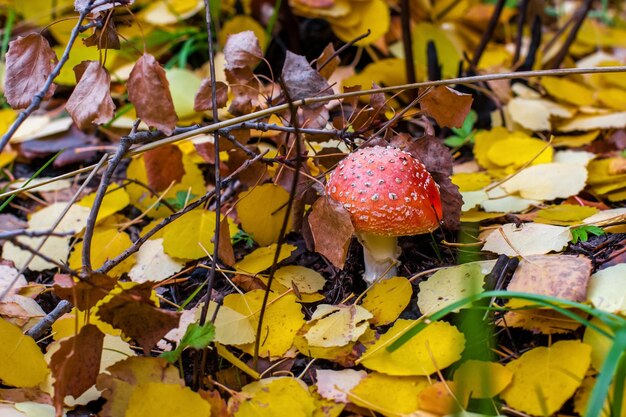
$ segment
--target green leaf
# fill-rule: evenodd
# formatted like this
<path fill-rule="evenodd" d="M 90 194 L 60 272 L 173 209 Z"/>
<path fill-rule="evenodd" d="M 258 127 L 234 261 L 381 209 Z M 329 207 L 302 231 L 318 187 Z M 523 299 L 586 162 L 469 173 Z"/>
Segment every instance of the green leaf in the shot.
<path fill-rule="evenodd" d="M 466 117 L 461 128 L 450 128 L 456 135 L 463 137 L 467 137 L 471 133 L 478 118 L 477 113 L 473 110 L 471 110 Z"/>
<path fill-rule="evenodd" d="M 201 326 L 197 323 L 193 323 L 188 326 L 184 335 L 175 350 L 167 352 L 163 352 L 160 356 L 167 360 L 168 362 L 173 363 L 177 362 L 184 350 L 189 347 L 195 349 L 205 349 L 214 340 L 215 330 L 213 323 L 208 322 Z"/>
<path fill-rule="evenodd" d="M 465 142 L 465 138 L 460 136 L 451 136 L 447 138 L 444 140 L 444 144 L 449 147 L 454 148 L 462 146 Z"/>
<path fill-rule="evenodd" d="M 178 191 L 175 198 L 169 198 L 165 200 L 168 204 L 174 208 L 174 209 L 179 210 L 183 209 L 188 202 L 193 200 L 197 196 L 193 193 L 189 193 L 186 191 Z"/>
<path fill-rule="evenodd" d="M 593 225 L 584 225 L 571 229 L 572 236 L 571 243 L 586 242 L 590 234 L 597 236 L 601 236 L 607 233 L 601 228 L 597 226 Z"/>

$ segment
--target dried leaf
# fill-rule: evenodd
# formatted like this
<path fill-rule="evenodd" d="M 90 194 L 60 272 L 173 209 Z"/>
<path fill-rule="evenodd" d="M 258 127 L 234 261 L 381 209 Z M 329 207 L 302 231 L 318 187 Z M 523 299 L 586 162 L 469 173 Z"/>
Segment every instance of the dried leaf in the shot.
<path fill-rule="evenodd" d="M 164 145 L 144 153 L 143 157 L 149 185 L 156 191 L 163 191 L 169 187 L 172 183 L 179 183 L 185 174 L 182 158 L 182 152 L 176 145 Z"/>
<path fill-rule="evenodd" d="M 234 34 L 229 36 L 224 47 L 224 56 L 226 60 L 225 70 L 230 70 L 238 68 L 253 68 L 261 59 L 263 54 L 256 36 L 253 31 L 249 30 Z"/>
<path fill-rule="evenodd" d="M 81 311 L 86 311 L 93 307 L 113 289 L 117 280 L 104 274 L 91 273 L 88 277 L 84 277 L 77 281 L 72 276 L 64 274 L 56 274 L 54 277 L 54 286 L 55 294 L 60 297 L 71 302 Z"/>
<path fill-rule="evenodd" d="M 218 248 L 218 255 L 221 261 L 230 266 L 234 265 L 236 261 L 231 239 L 230 225 L 227 218 L 225 218 L 220 221 L 219 243 Z"/>
<path fill-rule="evenodd" d="M 350 242 L 354 232 L 354 228 L 351 221 L 350 215 L 341 205 L 331 198 L 320 197 L 313 205 L 311 213 L 308 220 L 315 243 L 315 247 L 316 251 L 326 257 L 332 264 L 341 269 L 344 266 Z"/>
<path fill-rule="evenodd" d="M 117 50 L 120 49 L 120 42 L 118 33 L 115 24 L 114 19 L 106 19 L 106 24 L 103 28 L 96 27 L 94 33 L 87 38 L 83 39 L 84 46 L 96 46 L 98 50 L 107 49 L 113 49 Z"/>
<path fill-rule="evenodd" d="M 310 65 L 304 56 L 297 55 L 287 50 L 286 56 L 281 75 L 288 90 L 289 96 L 292 100 L 298 100 L 310 97 L 314 97 L 330 93 L 331 91 L 328 82 L 315 70 Z M 315 108 L 325 105 L 322 103 L 317 103 L 308 106 Z"/>
<path fill-rule="evenodd" d="M 250 68 L 246 67 L 242 68 L 235 68 L 225 71 L 227 79 L 231 89 L 232 96 L 232 101 L 228 111 L 234 115 L 241 115 L 250 113 L 259 106 L 259 83 Z"/>
<path fill-rule="evenodd" d="M 328 80 L 335 70 L 339 65 L 341 61 L 339 57 L 335 53 L 335 49 L 332 43 L 329 43 L 323 50 L 321 55 L 317 58 L 316 63 L 316 69 L 320 74 L 320 75 Z"/>
<path fill-rule="evenodd" d="M 471 108 L 473 100 L 472 95 L 457 92 L 457 91 L 446 86 L 436 86 L 420 100 L 421 109 L 436 120 L 440 127 L 450 127 L 461 128 Z"/>
<path fill-rule="evenodd" d="M 585 188 L 587 177 L 587 169 L 579 164 L 565 163 L 547 163 L 545 164 L 535 165 L 524 169 L 500 185 L 509 193 L 519 193 L 521 197 L 528 199 L 545 200 L 553 200 L 557 198 L 567 198 L 577 194 Z"/>
<path fill-rule="evenodd" d="M 101 124 L 108 122 L 114 115 L 115 106 L 110 94 L 110 75 L 106 69 L 100 65 L 99 61 L 84 61 L 74 68 L 77 80 L 77 84 L 66 104 L 66 109 L 80 129 L 85 129 L 90 127 L 92 123 Z"/>
<path fill-rule="evenodd" d="M 165 72 L 153 56 L 149 54 L 144 54 L 135 64 L 130 74 L 127 84 L 129 101 L 134 105 L 138 116 L 149 126 L 162 130 L 166 135 L 170 135 L 174 129 L 177 121 L 177 117 Z"/>
<path fill-rule="evenodd" d="M 194 103 L 194 110 L 198 112 L 212 109 L 212 83 L 210 79 L 206 78 L 202 80 L 200 88 L 195 96 Z M 224 82 L 218 81 L 216 83 L 216 91 L 217 107 L 218 109 L 223 107 L 227 104 L 228 98 L 228 87 Z"/>
<path fill-rule="evenodd" d="M 37 33 L 32 33 L 24 37 L 19 37 L 9 43 L 9 47 L 6 57 L 6 68 L 4 90 L 5 98 L 14 110 L 28 107 L 34 97 L 44 86 L 48 77 L 57 63 L 57 59 L 47 40 L 41 35 Z M 53 83 L 43 99 L 49 99 L 54 93 L 56 86 Z"/>
<path fill-rule="evenodd" d="M 147 282 L 125 290 L 114 296 L 111 300 L 100 306 L 97 315 L 103 321 L 110 324 L 115 328 L 121 329 L 125 336 L 134 339 L 143 348 L 145 355 L 149 354 L 151 348 L 170 330 L 178 326 L 180 313 L 159 309 L 150 298 L 152 283 Z"/>
<path fill-rule="evenodd" d="M 82 327 L 77 335 L 60 342 L 60 347 L 52 356 L 50 363 L 50 368 L 55 379 L 54 386 L 54 405 L 59 416 L 63 411 L 63 400 L 67 394 L 77 398 L 96 383 L 96 379 L 99 374 L 104 335 L 95 325 L 89 324 Z"/>
<path fill-rule="evenodd" d="M 596 272 L 591 278 L 589 285 L 589 290 L 588 299 L 595 307 L 601 310 L 622 315 L 626 314 L 626 298 L 624 295 L 624 285 L 626 282 L 626 264 L 621 263 Z"/>

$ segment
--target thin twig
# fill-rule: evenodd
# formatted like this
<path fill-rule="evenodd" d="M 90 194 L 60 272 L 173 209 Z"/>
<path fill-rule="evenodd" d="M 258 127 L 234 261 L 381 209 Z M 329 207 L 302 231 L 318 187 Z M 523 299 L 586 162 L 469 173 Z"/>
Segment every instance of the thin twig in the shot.
<path fill-rule="evenodd" d="M 65 300 L 61 300 L 53 310 L 45 316 L 34 326 L 26 332 L 26 335 L 31 337 L 37 341 L 60 317 L 67 313 L 71 311 L 72 305 L 69 301 Z"/>
<path fill-rule="evenodd" d="M 506 2 L 506 0 L 498 0 L 493 13 L 491 17 L 487 27 L 475 52 L 471 62 L 471 68 L 476 69 L 482 55 L 485 50 L 488 43 L 491 39 L 496 28 Z"/>
<path fill-rule="evenodd" d="M 319 69 L 320 70 L 330 63 L 334 58 L 338 56 L 344 51 L 353 45 L 357 42 L 365 38 L 371 34 L 371 30 L 368 28 L 367 32 L 359 36 L 344 44 L 329 57 L 322 63 L 320 64 Z"/>
<path fill-rule="evenodd" d="M 401 19 L 402 37 L 405 60 L 406 79 L 408 83 L 416 83 L 416 75 L 413 51 L 413 46 L 411 29 L 410 0 L 401 0 Z"/>
<path fill-rule="evenodd" d="M 53 232 L 46 230 L 36 230 L 20 229 L 18 230 L 13 230 L 0 233 L 0 240 L 11 239 L 19 236 L 32 237 L 50 236 L 57 237 L 62 237 L 73 236 L 76 232 Z"/>
<path fill-rule="evenodd" d="M 554 69 L 560 66 L 567 55 L 571 46 L 575 40 L 580 29 L 593 4 L 594 0 L 586 0 L 583 4 L 575 13 L 575 19 L 573 23 L 573 26 L 569 32 L 563 45 L 556 56 L 551 61 L 547 67 Z"/>
<path fill-rule="evenodd" d="M 514 65 L 519 59 L 521 54 L 521 49 L 524 30 L 525 22 L 527 17 L 527 13 L 529 4 L 529 0 L 522 0 L 519 5 L 518 17 L 517 22 L 517 32 L 515 40 L 515 49 L 514 56 L 512 61 Z"/>

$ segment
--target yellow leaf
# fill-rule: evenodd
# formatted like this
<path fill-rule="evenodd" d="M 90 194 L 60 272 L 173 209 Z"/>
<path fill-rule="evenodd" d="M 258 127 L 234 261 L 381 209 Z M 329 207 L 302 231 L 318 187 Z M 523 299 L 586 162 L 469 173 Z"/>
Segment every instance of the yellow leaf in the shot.
<path fill-rule="evenodd" d="M 482 212 L 476 209 L 471 209 L 464 212 L 461 217 L 461 222 L 467 223 L 471 223 L 478 222 L 485 220 L 502 216 L 506 214 L 501 212 Z"/>
<path fill-rule="evenodd" d="M 301 266 L 292 265 L 288 266 L 282 267 L 275 271 L 275 279 L 288 289 L 295 285 L 299 292 L 308 294 L 317 292 L 323 288 L 326 282 L 323 276 L 315 270 Z"/>
<path fill-rule="evenodd" d="M 600 133 L 599 129 L 580 135 L 565 135 L 555 136 L 553 139 L 553 145 L 558 147 L 559 146 L 564 146 L 574 148 L 583 147 L 581 146 L 587 145 L 594 141 Z"/>
<path fill-rule="evenodd" d="M 595 102 L 593 91 L 588 88 L 582 83 L 573 81 L 565 78 L 549 77 L 545 77 L 541 79 L 541 85 L 547 90 L 549 94 L 558 99 L 577 106 L 590 106 Z"/>
<path fill-rule="evenodd" d="M 469 360 L 465 362 L 455 371 L 453 380 L 460 393 L 459 397 L 464 399 L 467 394 L 471 394 L 472 398 L 491 398 L 502 392 L 511 381 L 512 377 L 512 372 L 504 366 L 496 362 L 490 362 L 475 360 Z"/>
<path fill-rule="evenodd" d="M 185 173 L 180 183 L 174 184 L 164 196 L 162 200 L 168 201 L 170 199 L 178 201 L 179 195 L 185 196 L 189 195 L 188 202 L 193 201 L 206 193 L 202 171 L 193 162 L 190 156 L 183 154 L 182 160 Z M 157 203 L 158 196 L 154 195 L 145 185 L 148 181 L 143 157 L 139 157 L 132 160 L 127 170 L 127 177 L 135 181 L 129 183 L 126 188 L 131 200 L 132 204 L 136 206 L 141 210 L 147 210 L 152 206 Z M 150 217 L 164 217 L 173 213 L 167 206 L 160 204 L 149 211 Z"/>
<path fill-rule="evenodd" d="M 374 43 L 388 32 L 390 24 L 390 19 L 389 8 L 383 0 L 369 0 L 365 1 L 355 1 L 351 2 L 351 16 L 357 16 L 356 24 L 348 26 L 344 24 L 345 18 L 330 19 L 332 29 L 339 39 L 348 42 L 370 30 L 371 34 L 367 37 L 355 43 L 355 46 L 365 46 Z"/>
<path fill-rule="evenodd" d="M 398 319 L 394 325 L 374 344 L 367 349 L 360 360 L 362 365 L 369 369 L 391 375 L 429 375 L 450 365 L 459 360 L 465 345 L 465 336 L 453 326 L 445 322 L 433 322 L 424 329 L 396 350 L 392 352 L 386 351 L 387 347 L 411 326 L 415 325 L 417 321 Z"/>
<path fill-rule="evenodd" d="M 274 378 L 273 377 L 256 381 L 243 387 L 243 393 L 251 396 L 239 403 L 234 414 L 237 417 L 283 417 L 312 416 L 315 409 L 315 401 L 306 388 L 305 384 L 299 380 L 294 378 Z"/>
<path fill-rule="evenodd" d="M 247 255 L 239 262 L 234 265 L 234 269 L 251 274 L 255 274 L 265 270 L 271 267 L 277 248 L 277 244 L 272 244 L 268 246 L 259 248 Z M 296 248 L 295 246 L 283 243 L 277 262 L 280 262 L 289 257 Z"/>
<path fill-rule="evenodd" d="M 353 350 L 356 342 L 351 342 L 346 345 L 338 347 L 321 347 L 309 345 L 307 339 L 304 337 L 314 323 L 306 323 L 297 333 L 294 339 L 294 345 L 302 354 L 312 358 L 325 359 L 350 367 L 354 365 L 354 361 Z M 366 345 L 372 343 L 376 338 L 375 332 L 369 327 L 362 336 L 358 340 L 359 343 Z"/>
<path fill-rule="evenodd" d="M 595 370 L 600 371 L 607 355 L 612 346 L 613 342 L 612 339 L 598 332 L 591 327 L 587 325 L 583 337 L 583 342 L 592 347 L 591 358 L 591 364 Z M 611 335 L 614 334 L 612 330 L 598 318 L 593 318 L 590 322 Z"/>
<path fill-rule="evenodd" d="M 189 388 L 174 384 L 169 384 L 154 382 L 148 382 L 150 383 L 140 384 L 132 390 L 129 400 L 126 412 L 125 417 L 142 417 L 146 416 L 157 417 L 210 417 L 211 413 L 211 407 L 209 403 L 201 397 L 198 393 L 194 392 Z"/>
<path fill-rule="evenodd" d="M 119 231 L 115 229 L 102 229 L 96 228 L 92 239 L 91 262 L 94 269 L 101 267 L 105 261 L 116 257 L 130 247 L 132 243 L 128 234 Z M 109 271 L 107 275 L 118 277 L 125 273 L 130 271 L 136 260 L 136 254 L 133 254 Z M 69 258 L 69 267 L 79 271 L 82 267 L 82 253 L 83 243 L 82 241 L 75 245 L 74 249 Z"/>
<path fill-rule="evenodd" d="M 413 36 L 413 50 L 414 58 L 418 73 L 424 75 L 426 72 L 428 60 L 427 55 L 427 44 L 432 41 L 435 45 L 437 52 L 439 65 L 441 66 L 443 78 L 452 78 L 456 76 L 458 72 L 458 66 L 461 59 L 461 55 L 453 42 L 444 29 L 428 22 L 423 21 L 413 26 L 412 32 Z"/>
<path fill-rule="evenodd" d="M 482 189 L 491 183 L 492 179 L 488 173 L 484 172 L 477 172 L 475 173 L 461 173 L 452 175 L 451 178 L 452 182 L 459 187 L 459 191 L 464 192 L 473 191 L 477 191 Z"/>
<path fill-rule="evenodd" d="M 291 348 L 295 334 L 304 323 L 304 316 L 299 305 L 296 301 L 295 295 L 291 294 L 282 295 L 270 294 L 268 306 L 265 312 L 259 353 L 260 357 L 279 357 L 283 355 Z M 255 332 L 258 326 L 259 315 L 264 295 L 264 290 L 253 290 L 243 295 L 237 294 L 231 294 L 225 297 L 223 302 L 224 306 L 228 307 L 246 316 Z M 254 343 L 239 346 L 243 351 L 252 354 L 254 350 Z"/>
<path fill-rule="evenodd" d="M 199 208 L 191 211 L 170 224 L 164 229 L 163 236 L 163 246 L 165 253 L 173 257 L 190 260 L 203 258 L 212 253 L 214 248 L 213 241 L 215 230 L 216 213 L 212 211 L 207 211 Z"/>
<path fill-rule="evenodd" d="M 597 91 L 597 96 L 598 100 L 608 107 L 612 109 L 619 110 L 626 110 L 626 100 L 624 90 L 617 88 L 605 88 Z"/>
<path fill-rule="evenodd" d="M 583 416 L 587 410 L 588 402 L 597 379 L 597 376 L 586 376 L 580 388 L 577 390 L 574 401 L 574 411 Z M 615 390 L 614 384 L 612 384 L 609 389 L 609 393 L 601 413 L 598 417 L 626 417 L 626 407 L 622 406 L 619 414 L 612 413 L 611 406 L 615 402 L 612 400 L 620 396 L 622 398 L 626 398 L 626 387 L 625 385 L 623 393 L 616 393 Z"/>
<path fill-rule="evenodd" d="M 390 417 L 407 416 L 417 412 L 420 408 L 419 397 L 419 393 L 429 386 L 428 379 L 422 376 L 390 376 L 374 372 L 369 374 L 359 382 L 357 386 L 352 389 L 348 395 L 350 401 L 360 406 L 380 413 Z"/>
<path fill-rule="evenodd" d="M 587 298 L 597 309 L 608 312 L 622 315 L 626 315 L 626 298 L 624 295 L 624 285 L 626 282 L 626 263 L 620 263 L 596 272 L 591 277 L 587 291 Z"/>
<path fill-rule="evenodd" d="M 124 188 L 116 184 L 110 184 L 108 187 L 97 217 L 97 223 L 126 207 L 130 202 L 130 197 Z M 80 200 L 77 204 L 84 207 L 91 208 L 95 200 L 96 192 L 89 194 Z"/>
<path fill-rule="evenodd" d="M 43 381 L 49 372 L 42 352 L 35 342 L 32 338 L 23 334 L 20 328 L 0 318 L 0 380 L 4 384 L 16 387 L 34 387 Z"/>
<path fill-rule="evenodd" d="M 73 46 L 68 60 L 61 69 L 59 76 L 55 78 L 54 82 L 62 85 L 75 86 L 76 84 L 76 78 L 73 69 L 74 67 L 84 61 L 100 61 L 100 52 L 97 48 L 84 46 L 83 42 L 76 42 Z M 116 50 L 109 49 L 107 52 L 106 68 L 110 70 L 115 66 L 113 65 L 118 53 Z M 59 45 L 52 48 L 58 57 L 61 57 L 65 49 L 66 45 Z"/>
<path fill-rule="evenodd" d="M 161 0 L 157 1 L 149 2 L 149 5 L 138 14 L 138 17 L 144 21 L 157 26 L 171 25 L 188 18 L 200 11 L 203 7 L 203 0 Z"/>
<path fill-rule="evenodd" d="M 488 156 L 489 149 L 499 142 L 508 139 L 532 139 L 524 133 L 519 131 L 511 132 L 502 127 L 497 127 L 489 131 L 479 131 L 474 135 L 475 140 L 474 151 L 475 158 L 479 165 L 490 171 L 490 174 L 498 174 L 498 178 L 507 175 L 501 169 L 499 165 L 494 164 Z"/>
<path fill-rule="evenodd" d="M 243 230 L 252 235 L 253 238 L 259 245 L 264 246 L 277 242 L 286 211 L 286 205 L 289 199 L 289 193 L 281 187 L 270 183 L 267 183 L 253 188 L 238 195 L 239 200 L 236 205 L 237 212 L 240 219 Z M 287 230 L 291 230 L 291 218 Z"/>
<path fill-rule="evenodd" d="M 218 40 L 223 50 L 228 36 L 249 30 L 253 31 L 258 40 L 260 47 L 264 50 L 267 44 L 267 37 L 264 28 L 255 20 L 251 17 L 246 15 L 237 15 L 224 23 L 218 35 Z"/>
<path fill-rule="evenodd" d="M 237 345 L 246 344 L 254 342 L 256 329 L 252 327 L 252 323 L 249 319 L 249 314 L 245 315 L 226 306 L 222 305 L 219 309 L 214 323 L 215 327 L 215 341 L 224 345 Z M 207 317 L 213 317 L 216 307 L 215 303 L 211 302 L 208 311 Z M 196 320 L 199 320 L 201 309 L 198 309 L 196 313 Z"/>
<path fill-rule="evenodd" d="M 568 204 L 563 204 L 546 207 L 536 212 L 535 222 L 539 223 L 543 223 L 563 226 L 564 225 L 571 225 L 580 223 L 586 218 L 599 212 L 600 211 L 596 208 L 588 206 L 583 206 Z"/>
<path fill-rule="evenodd" d="M 315 347 L 335 347 L 344 346 L 351 342 L 356 341 L 366 330 L 369 326 L 367 320 L 371 318 L 372 314 L 363 307 L 355 305 L 340 305 L 336 306 L 325 304 L 319 304 L 310 319 L 314 323 L 305 335 L 305 337 L 309 345 Z"/>
<path fill-rule="evenodd" d="M 492 145 L 487 152 L 487 156 L 491 163 L 502 168 L 510 167 L 516 169 L 533 160 L 532 165 L 547 163 L 552 162 L 553 154 L 553 148 L 543 141 L 538 139 L 528 138 L 520 138 L 512 137 L 497 142 Z"/>
<path fill-rule="evenodd" d="M 369 323 L 377 326 L 389 324 L 396 320 L 409 303 L 413 292 L 411 284 L 407 278 L 403 277 L 393 277 L 388 279 L 379 281 L 369 288 L 367 294 L 360 305 L 371 312 L 373 316 Z"/>
<path fill-rule="evenodd" d="M 525 353 L 519 358 L 510 362 L 505 366 L 514 373 L 511 384 L 501 393 L 501 397 L 506 401 L 509 406 L 517 410 L 534 415 L 550 415 L 560 410 L 563 405 L 574 393 L 581 383 L 590 364 L 591 347 L 578 341 L 558 341 L 550 347 L 541 347 L 535 348 Z"/>
<path fill-rule="evenodd" d="M 141 246 L 136 256 L 137 263 L 130 270 L 128 276 L 132 281 L 140 283 L 148 281 L 161 281 L 173 275 L 183 269 L 185 264 L 171 257 L 164 252 L 163 243 L 163 239 L 150 239 Z"/>
<path fill-rule="evenodd" d="M 406 76 L 404 68 L 404 60 L 397 58 L 384 59 L 368 64 L 360 73 L 347 78 L 342 81 L 342 87 L 359 85 L 364 89 L 371 89 L 373 83 L 386 86 L 397 85 L 406 83 Z"/>
<path fill-rule="evenodd" d="M 200 77 L 190 70 L 181 68 L 171 68 L 166 71 L 166 76 L 169 83 L 169 88 L 176 113 L 181 120 L 188 120 L 194 117 L 193 121 L 200 120 L 202 116 L 194 110 L 194 95 L 189 92 L 198 92 L 202 81 Z"/>
<path fill-rule="evenodd" d="M 590 115 L 584 115 L 577 116 L 558 126 L 557 130 L 562 132 L 583 131 L 587 131 L 601 129 L 608 129 L 612 128 L 619 129 L 623 128 L 626 116 L 626 112 L 622 111 L 623 112 L 618 112 L 606 114 Z"/>

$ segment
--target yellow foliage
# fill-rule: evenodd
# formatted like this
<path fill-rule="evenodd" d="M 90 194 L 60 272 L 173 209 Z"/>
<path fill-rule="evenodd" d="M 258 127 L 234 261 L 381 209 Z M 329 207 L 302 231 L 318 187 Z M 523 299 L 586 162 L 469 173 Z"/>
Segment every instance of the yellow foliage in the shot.
<path fill-rule="evenodd" d="M 194 392 L 189 388 L 174 384 L 170 384 L 155 382 L 150 382 L 139 385 L 133 389 L 129 399 L 128 406 L 125 417 L 142 417 L 146 416 L 157 417 L 210 417 L 211 413 L 211 407 L 209 403 L 201 397 L 198 393 Z"/>
<path fill-rule="evenodd" d="M 280 186 L 268 183 L 253 188 L 238 195 L 239 200 L 236 205 L 238 215 L 240 219 L 242 229 L 252 235 L 253 239 L 262 246 L 266 246 L 277 242 L 286 211 L 286 205 L 289 199 L 289 193 Z M 292 222 L 290 218 L 287 230 L 290 230 Z"/>
<path fill-rule="evenodd" d="M 376 326 L 385 325 L 394 322 L 408 305 L 412 295 L 412 286 L 408 279 L 404 277 L 393 277 L 388 279 L 379 281 L 369 288 L 367 294 L 360 305 L 373 314 L 370 323 Z"/>
<path fill-rule="evenodd" d="M 97 223 L 126 207 L 130 202 L 130 197 L 124 188 L 116 184 L 110 184 L 107 188 L 107 190 L 101 206 L 97 216 Z M 77 204 L 84 207 L 91 208 L 95 200 L 96 192 L 89 194 L 80 200 Z"/>
<path fill-rule="evenodd" d="M 234 265 L 234 269 L 251 274 L 255 274 L 263 271 L 271 267 L 277 248 L 277 244 L 272 244 L 268 246 L 259 248 L 247 255 L 239 262 Z M 280 253 L 277 260 L 278 263 L 289 257 L 296 248 L 294 245 L 284 244 L 281 247 Z"/>
<path fill-rule="evenodd" d="M 552 96 L 562 101 L 578 106 L 590 106 L 595 102 L 593 92 L 582 83 L 573 81 L 565 78 L 549 77 L 545 77 L 541 79 L 541 84 L 547 91 Z"/>
<path fill-rule="evenodd" d="M 49 371 L 42 352 L 35 342 L 32 338 L 23 334 L 20 328 L 0 318 L 0 381 L 6 385 L 23 388 L 36 386 L 45 379 Z"/>
<path fill-rule="evenodd" d="M 568 204 L 563 204 L 546 207 L 536 212 L 535 222 L 556 225 L 572 225 L 580 223 L 583 220 L 599 212 L 600 211 L 596 208 L 588 206 L 583 206 Z"/>
<path fill-rule="evenodd" d="M 459 191 L 464 192 L 473 191 L 477 191 L 482 189 L 491 183 L 492 179 L 488 173 L 484 172 L 477 172 L 475 173 L 461 173 L 452 175 L 451 178 L 452 182 L 459 187 Z"/>
<path fill-rule="evenodd" d="M 428 378 L 420 376 L 391 376 L 375 372 L 369 374 L 359 382 L 357 386 L 352 389 L 348 395 L 350 401 L 360 406 L 380 413 L 386 416 L 395 417 L 402 415 L 411 415 L 419 410 L 420 406 L 419 401 L 419 393 L 429 386 Z"/>
<path fill-rule="evenodd" d="M 108 260 L 116 257 L 130 247 L 132 243 L 128 234 L 111 228 L 104 229 L 96 228 L 93 236 L 92 243 L 91 258 L 92 266 L 95 270 L 100 267 Z M 119 277 L 124 273 L 129 272 L 136 261 L 136 253 L 127 258 L 108 272 L 109 276 Z M 82 241 L 75 245 L 74 249 L 69 258 L 69 264 L 70 268 L 78 270 L 82 269 L 82 253 L 83 243 Z"/>
<path fill-rule="evenodd" d="M 283 417 L 312 416 L 315 409 L 315 401 L 306 388 L 306 385 L 297 379 L 283 377 L 285 378 L 268 378 L 249 384 L 242 388 L 243 393 L 248 395 L 249 397 L 239 403 L 237 409 L 234 413 L 235 417 Z"/>
<path fill-rule="evenodd" d="M 512 376 L 512 372 L 504 366 L 496 362 L 490 362 L 475 360 L 469 360 L 465 362 L 455 371 L 453 379 L 459 392 L 459 397 L 464 399 L 468 393 L 474 398 L 491 398 L 499 394 L 511 382 Z"/>

